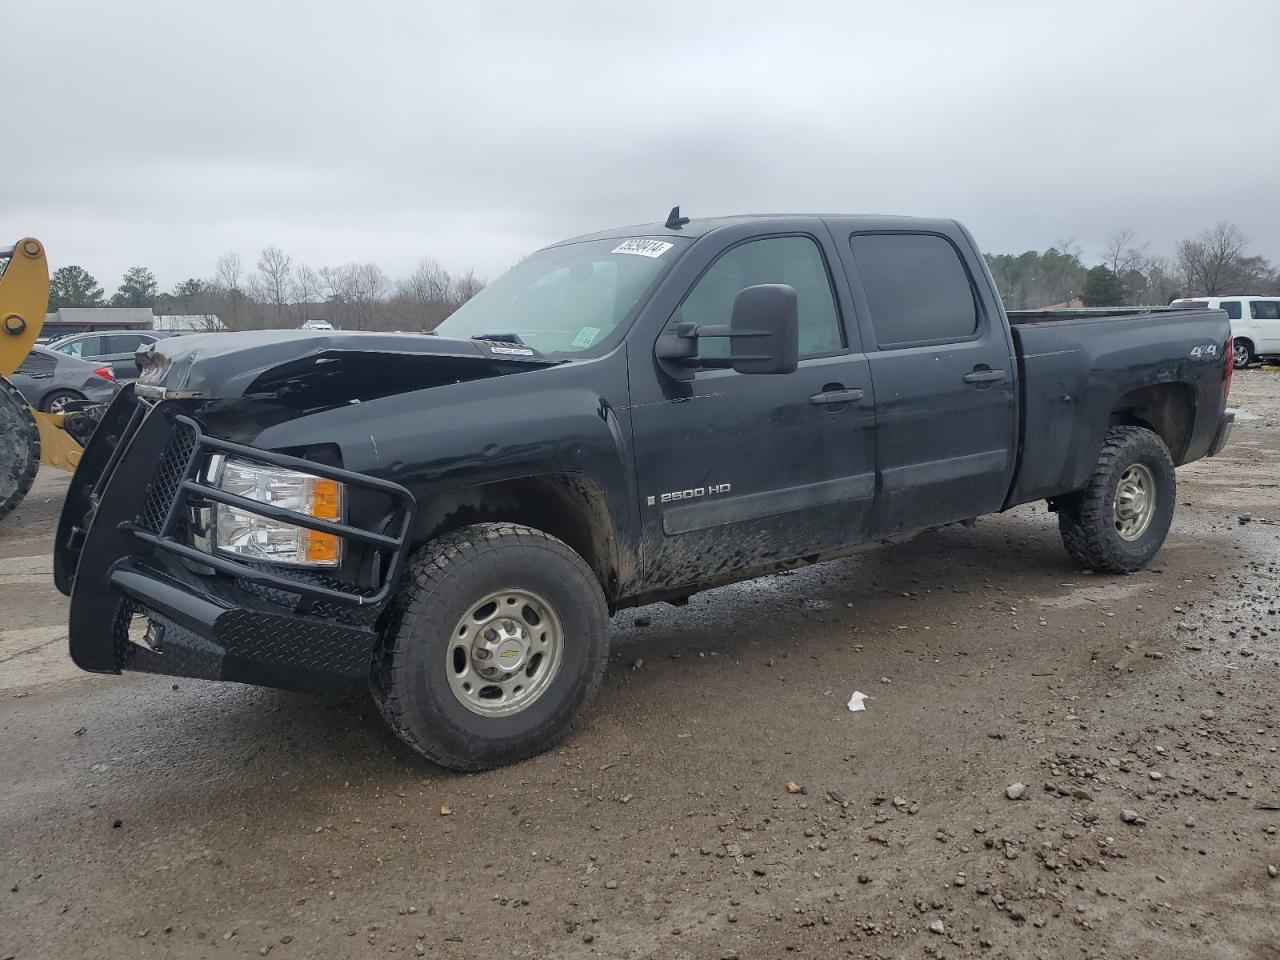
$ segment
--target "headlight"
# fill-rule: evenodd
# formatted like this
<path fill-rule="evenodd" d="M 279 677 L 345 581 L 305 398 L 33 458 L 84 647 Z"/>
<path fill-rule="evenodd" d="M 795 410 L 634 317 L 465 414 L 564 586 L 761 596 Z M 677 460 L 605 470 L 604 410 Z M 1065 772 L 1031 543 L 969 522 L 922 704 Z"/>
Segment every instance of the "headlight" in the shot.
<path fill-rule="evenodd" d="M 274 520 L 225 504 L 216 506 L 214 546 L 217 550 L 253 559 L 285 564 L 326 567 L 338 567 L 342 556 L 342 540 L 334 535 Z M 328 520 L 342 521 L 344 492 L 342 483 L 300 472 L 229 458 L 222 463 L 217 476 L 217 485 L 224 491 L 258 502 Z"/>

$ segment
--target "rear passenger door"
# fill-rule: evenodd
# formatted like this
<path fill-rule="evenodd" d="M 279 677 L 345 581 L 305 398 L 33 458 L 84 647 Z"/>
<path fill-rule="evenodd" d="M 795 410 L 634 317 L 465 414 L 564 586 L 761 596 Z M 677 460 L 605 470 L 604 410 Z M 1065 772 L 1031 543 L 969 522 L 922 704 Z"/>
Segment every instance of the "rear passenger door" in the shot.
<path fill-rule="evenodd" d="M 1256 339 L 1255 352 L 1260 355 L 1269 356 L 1280 355 L 1280 300 L 1257 300 L 1249 303 L 1252 316 L 1252 331 Z"/>
<path fill-rule="evenodd" d="M 881 536 L 952 522 L 999 510 L 1007 496 L 1016 453 L 1016 372 L 1010 335 L 985 273 L 963 232 L 951 236 L 929 232 L 855 232 L 843 238 L 876 400 L 878 489 L 872 522 L 874 535 Z"/>
<path fill-rule="evenodd" d="M 135 352 L 142 343 L 155 341 L 153 337 L 135 333 L 119 333 L 106 336 L 104 360 L 108 362 L 118 380 L 132 380 L 140 376 L 141 370 L 136 361 Z"/>

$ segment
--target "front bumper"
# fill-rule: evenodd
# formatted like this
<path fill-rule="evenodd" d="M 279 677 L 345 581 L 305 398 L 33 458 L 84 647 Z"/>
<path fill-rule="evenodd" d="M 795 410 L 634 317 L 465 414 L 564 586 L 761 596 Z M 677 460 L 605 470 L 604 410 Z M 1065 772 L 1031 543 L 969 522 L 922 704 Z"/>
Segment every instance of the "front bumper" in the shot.
<path fill-rule="evenodd" d="M 127 670 L 299 689 L 342 688 L 367 683 L 373 648 L 378 638 L 375 622 L 397 580 L 412 523 L 414 503 L 408 491 L 393 483 L 206 436 L 178 402 L 146 404 L 127 390 L 109 408 L 85 453 L 64 507 L 55 556 L 55 574 L 59 587 L 70 594 L 69 644 L 72 661 L 88 671 L 117 673 Z M 244 562 L 193 547 L 184 527 L 193 508 L 223 494 L 205 487 L 195 478 L 211 451 L 321 474 L 387 496 L 387 532 L 362 529 L 278 511 L 276 518 L 334 532 L 381 554 L 377 583 L 363 589 L 307 571 Z"/>
<path fill-rule="evenodd" d="M 1227 443 L 1231 435 L 1235 420 L 1235 414 L 1229 411 L 1223 413 L 1214 438 L 1210 446 L 1207 457 L 1215 457 Z"/>

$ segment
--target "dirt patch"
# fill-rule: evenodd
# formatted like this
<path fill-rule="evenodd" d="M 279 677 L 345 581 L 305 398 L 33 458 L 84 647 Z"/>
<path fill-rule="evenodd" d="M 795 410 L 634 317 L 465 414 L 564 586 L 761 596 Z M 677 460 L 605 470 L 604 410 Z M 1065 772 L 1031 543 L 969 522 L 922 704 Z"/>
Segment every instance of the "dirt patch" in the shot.
<path fill-rule="evenodd" d="M 461 777 L 428 766 L 387 733 L 370 704 L 146 676 L 18 684 L 0 690 L 0 834 L 7 839 L 0 898 L 0 957 L 365 957 L 386 954 L 443 957 L 1056 957 L 1268 958 L 1280 941 L 1280 883 L 1266 869 L 1280 862 L 1279 651 L 1276 630 L 1280 508 L 1265 473 L 1280 475 L 1280 375 L 1239 373 L 1232 401 L 1258 418 L 1242 421 L 1223 457 L 1179 471 L 1181 503 L 1168 546 L 1147 571 L 1121 579 L 1083 574 L 1065 558 L 1050 514 L 1032 506 L 890 549 L 696 596 L 685 609 L 656 606 L 617 617 L 611 670 L 589 724 L 558 751 L 502 771 Z M 0 582 L 0 598 L 38 627 L 54 629 L 65 612 L 51 586 Z M 20 548 L 0 526 L 0 557 L 34 557 L 51 533 L 48 516 L 19 527 Z M 865 713 L 846 709 L 853 689 L 869 694 Z"/>

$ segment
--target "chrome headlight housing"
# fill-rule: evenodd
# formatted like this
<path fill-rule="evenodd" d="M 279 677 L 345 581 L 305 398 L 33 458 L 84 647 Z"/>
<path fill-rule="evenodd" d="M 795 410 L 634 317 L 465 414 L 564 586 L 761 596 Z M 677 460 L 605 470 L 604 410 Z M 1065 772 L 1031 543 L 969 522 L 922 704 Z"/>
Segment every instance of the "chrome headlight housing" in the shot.
<path fill-rule="evenodd" d="M 342 562 L 343 540 L 335 535 L 268 518 L 237 506 L 216 503 L 212 544 L 215 551 L 260 561 L 306 567 L 338 567 Z M 320 519 L 341 523 L 344 517 L 345 491 L 343 483 L 310 474 L 255 462 L 217 456 L 210 464 L 209 475 L 219 489 L 246 499 Z"/>

